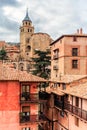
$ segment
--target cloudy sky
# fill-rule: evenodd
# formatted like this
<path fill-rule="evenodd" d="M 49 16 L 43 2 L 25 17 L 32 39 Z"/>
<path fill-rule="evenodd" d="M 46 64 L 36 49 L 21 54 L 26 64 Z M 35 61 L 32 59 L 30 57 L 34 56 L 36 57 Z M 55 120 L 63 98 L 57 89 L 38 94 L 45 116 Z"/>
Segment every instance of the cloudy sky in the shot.
<path fill-rule="evenodd" d="M 0 0 L 0 41 L 3 40 L 4 40 L 7 42 L 19 42 L 20 40 L 19 36 L 20 32 L 19 29 L 23 20 L 25 16 L 26 11 L 27 7 L 29 12 L 29 17 L 31 18 L 32 22 L 35 27 L 35 32 L 39 32 L 48 33 L 54 40 L 63 34 L 66 34 L 75 33 L 78 28 L 83 28 L 85 34 L 86 32 L 87 34 L 87 0 Z"/>

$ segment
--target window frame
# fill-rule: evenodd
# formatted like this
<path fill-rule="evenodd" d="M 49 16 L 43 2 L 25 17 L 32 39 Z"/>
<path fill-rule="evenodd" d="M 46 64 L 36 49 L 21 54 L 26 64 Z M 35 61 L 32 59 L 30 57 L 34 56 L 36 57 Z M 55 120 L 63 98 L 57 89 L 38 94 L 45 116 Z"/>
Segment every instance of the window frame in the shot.
<path fill-rule="evenodd" d="M 72 56 L 78 56 L 78 48 L 72 48 Z"/>
<path fill-rule="evenodd" d="M 78 69 L 78 60 L 77 59 L 73 59 L 72 62 L 72 69 Z M 76 63 L 75 64 L 75 62 L 76 62 Z"/>

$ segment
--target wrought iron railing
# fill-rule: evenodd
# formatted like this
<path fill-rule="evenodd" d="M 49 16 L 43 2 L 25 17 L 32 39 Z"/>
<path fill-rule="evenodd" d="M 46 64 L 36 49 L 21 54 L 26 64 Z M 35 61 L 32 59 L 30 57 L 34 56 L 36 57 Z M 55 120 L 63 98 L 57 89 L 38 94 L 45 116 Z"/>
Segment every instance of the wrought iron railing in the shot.
<path fill-rule="evenodd" d="M 20 114 L 20 123 L 33 122 L 41 122 L 48 121 L 44 114 L 30 115 L 24 115 L 22 111 Z"/>
<path fill-rule="evenodd" d="M 82 109 L 72 105 L 68 103 L 64 103 L 64 109 L 65 109 L 74 114 L 83 119 L 87 121 L 87 111 L 86 111 Z"/>
<path fill-rule="evenodd" d="M 31 102 L 43 102 L 47 100 L 48 98 L 48 94 L 44 92 L 35 93 L 35 94 L 27 92 L 23 92 L 20 97 L 20 101 L 21 103 L 25 103 L 26 101 L 26 103 Z"/>
<path fill-rule="evenodd" d="M 62 103 L 64 102 L 56 100 L 54 101 L 54 105 L 62 110 L 64 110 L 65 109 L 73 114 L 74 114 L 79 117 L 85 120 L 86 122 L 87 120 L 87 111 L 77 107 L 78 106 L 74 106 L 66 102 Z"/>

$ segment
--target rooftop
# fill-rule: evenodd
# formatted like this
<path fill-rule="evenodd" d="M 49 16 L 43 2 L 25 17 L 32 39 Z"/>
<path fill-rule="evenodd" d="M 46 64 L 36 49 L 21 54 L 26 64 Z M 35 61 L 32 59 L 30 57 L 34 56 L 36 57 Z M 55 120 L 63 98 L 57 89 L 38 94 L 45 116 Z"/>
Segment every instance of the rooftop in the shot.
<path fill-rule="evenodd" d="M 82 84 L 81 84 L 77 86 L 74 86 L 66 90 L 61 91 L 67 94 L 71 95 L 82 98 L 87 99 L 87 82 Z"/>
<path fill-rule="evenodd" d="M 16 69 L 8 67 L 8 66 L 0 64 L 0 81 L 10 80 L 14 81 L 27 82 L 45 82 L 46 80 L 37 76 L 30 74 L 25 71 L 16 70 Z"/>
<path fill-rule="evenodd" d="M 63 75 L 62 77 L 62 75 L 56 79 L 52 79 L 51 82 L 55 82 L 66 83 L 70 83 L 83 78 L 87 77 L 87 75 Z"/>
<path fill-rule="evenodd" d="M 50 45 L 52 45 L 59 41 L 61 39 L 65 37 L 75 37 L 73 36 L 80 37 L 86 37 L 87 39 L 87 34 L 84 34 L 82 28 L 81 29 L 77 29 L 77 32 L 72 34 L 65 34 L 61 36 L 51 43 Z"/>
<path fill-rule="evenodd" d="M 24 19 L 22 20 L 25 21 L 30 21 L 31 23 L 31 19 L 29 17 L 28 12 L 28 8 L 26 11 L 26 15 Z"/>

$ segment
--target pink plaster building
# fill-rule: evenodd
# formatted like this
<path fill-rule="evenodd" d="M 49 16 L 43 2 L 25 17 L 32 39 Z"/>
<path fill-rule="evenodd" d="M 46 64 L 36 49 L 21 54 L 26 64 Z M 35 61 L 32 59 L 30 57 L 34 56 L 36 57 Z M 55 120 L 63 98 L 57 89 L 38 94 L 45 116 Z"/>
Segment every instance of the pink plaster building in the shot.
<path fill-rule="evenodd" d="M 83 34 L 82 29 L 80 29 L 74 34 L 64 35 L 60 37 L 52 43 L 51 44 L 51 78 L 50 85 L 47 89 L 47 91 L 50 95 L 48 99 L 47 107 L 45 110 L 47 114 L 46 114 L 48 118 L 50 121 L 50 130 L 82 130 L 82 129 L 86 130 L 87 128 L 87 35 Z"/>

